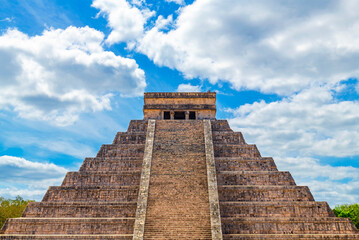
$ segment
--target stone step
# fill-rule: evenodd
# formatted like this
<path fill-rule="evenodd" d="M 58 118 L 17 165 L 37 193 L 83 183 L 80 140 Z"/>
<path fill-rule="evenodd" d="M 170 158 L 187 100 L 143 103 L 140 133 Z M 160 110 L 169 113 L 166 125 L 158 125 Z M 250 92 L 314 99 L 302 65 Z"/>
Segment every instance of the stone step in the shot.
<path fill-rule="evenodd" d="M 111 158 L 106 159 L 104 158 L 86 158 L 83 163 L 79 170 L 80 172 L 85 171 L 141 171 L 143 161 L 143 157 L 138 157 L 136 158 L 117 159 Z"/>
<path fill-rule="evenodd" d="M 186 145 L 188 146 L 202 143 L 203 139 L 203 137 L 199 136 L 197 136 L 189 138 L 188 136 L 195 134 L 197 133 L 193 132 L 189 132 L 183 135 L 178 135 L 174 133 L 170 132 L 164 132 L 161 134 L 157 135 L 154 144 L 169 147 L 173 146 Z"/>
<path fill-rule="evenodd" d="M 146 136 L 146 132 L 118 132 L 115 137 L 113 144 L 145 144 Z"/>
<path fill-rule="evenodd" d="M 148 240 L 165 240 L 169 239 L 174 240 L 193 239 L 198 240 L 212 240 L 212 239 L 211 235 L 199 236 L 193 236 L 193 234 L 182 234 L 180 235 L 175 232 L 170 235 L 167 234 L 169 233 L 162 233 L 157 235 L 151 236 L 153 235 L 146 235 L 145 239 Z"/>
<path fill-rule="evenodd" d="M 105 144 L 103 145 L 102 145 L 97 155 L 97 157 L 143 157 L 145 144 L 125 144 L 119 145 L 109 144 Z"/>
<path fill-rule="evenodd" d="M 218 185 L 296 185 L 290 173 L 286 171 L 280 171 L 282 172 L 276 171 L 218 171 L 217 176 Z"/>
<path fill-rule="evenodd" d="M 230 185 L 223 185 L 218 187 L 219 200 L 222 202 L 231 201 L 272 201 L 315 201 L 308 187 L 306 186 L 252 186 Z"/>
<path fill-rule="evenodd" d="M 136 218 L 11 218 L 6 221 L 3 228 L 5 230 L 5 234 L 133 234 L 133 225 Z"/>
<path fill-rule="evenodd" d="M 85 172 L 68 172 L 65 177 L 61 186 L 67 187 L 72 186 L 84 187 L 87 186 L 132 186 L 134 185 L 139 186 L 141 173 L 140 171 L 124 172 L 115 172 L 111 171 L 105 172 Z"/>
<path fill-rule="evenodd" d="M 316 202 L 312 201 L 302 202 L 290 202 L 220 202 L 221 217 L 294 217 L 298 216 L 311 218 L 314 217 L 336 217 L 326 202 Z"/>
<path fill-rule="evenodd" d="M 211 233 L 210 212 L 204 140 L 203 121 L 180 121 L 173 120 L 169 121 L 156 121 L 156 127 L 154 139 L 154 146 L 152 156 L 151 176 L 150 181 L 145 226 L 144 239 L 211 239 Z"/>
<path fill-rule="evenodd" d="M 212 132 L 213 145 L 214 144 L 239 144 L 243 145 L 246 144 L 244 139 L 242 133 L 238 132 L 221 132 L 217 131 L 219 132 Z"/>
<path fill-rule="evenodd" d="M 271 158 L 254 158 L 249 159 L 231 158 L 215 158 L 216 168 L 217 172 L 224 171 L 278 171 L 278 170 L 273 159 Z"/>
<path fill-rule="evenodd" d="M 229 132 L 233 132 L 233 131 L 230 127 L 227 120 L 212 120 L 211 123 L 212 128 L 212 132 L 219 131 L 225 132 L 223 131 Z"/>
<path fill-rule="evenodd" d="M 358 240 L 359 238 L 359 234 L 223 234 L 223 240 L 278 240 L 331 240 Z"/>
<path fill-rule="evenodd" d="M 353 234 L 358 232 L 349 219 L 332 217 L 316 217 L 310 218 L 294 217 L 292 218 L 280 217 L 262 218 L 250 217 L 244 218 L 221 218 L 223 234 L 340 234 Z"/>
<path fill-rule="evenodd" d="M 106 234 L 98 235 L 94 234 L 88 235 L 83 234 L 81 235 L 58 235 L 60 234 L 52 235 L 43 235 L 45 234 L 39 235 L 13 234 L 8 234 L 4 235 L 0 235 L 0 240 L 27 240 L 31 239 L 46 240 L 50 239 L 61 240 L 72 240 L 76 239 L 85 240 L 114 240 L 112 239 L 121 240 L 132 240 L 133 236 L 132 234 Z"/>
<path fill-rule="evenodd" d="M 216 157 L 215 159 L 219 161 L 263 161 L 272 160 L 274 161 L 272 157 L 260 157 L 262 156 L 257 157 L 253 157 L 239 156 L 230 156 L 228 157 Z"/>
<path fill-rule="evenodd" d="M 163 143 L 165 144 L 159 143 L 155 143 L 153 149 L 154 152 L 160 152 L 163 154 L 173 153 L 176 156 L 181 155 L 185 156 L 191 154 L 191 155 L 196 154 L 201 154 L 201 155 L 205 154 L 205 146 L 203 142 L 199 143 L 183 144 L 179 144 Z"/>
<path fill-rule="evenodd" d="M 190 164 L 183 164 L 183 159 L 190 161 L 190 159 L 195 159 L 193 158 L 202 159 L 204 158 L 204 153 L 202 156 L 200 155 L 194 157 L 192 156 L 188 156 L 180 158 L 175 156 L 170 156 L 171 152 L 166 159 L 166 157 L 158 157 L 157 154 L 154 154 L 154 157 L 156 157 L 156 161 L 163 167 L 160 169 L 155 169 L 151 170 L 151 176 L 162 175 L 172 175 L 174 176 L 178 175 L 185 174 L 185 173 L 190 174 L 190 173 L 195 174 L 195 172 L 201 170 L 202 172 L 206 172 L 205 164 L 204 166 L 203 163 L 199 162 L 193 162 Z M 167 183 L 162 183 L 165 184 Z"/>
<path fill-rule="evenodd" d="M 257 148 L 256 145 L 248 145 L 224 144 L 215 144 L 213 145 L 214 149 L 214 156 L 217 157 L 261 157 L 260 153 Z"/>
<path fill-rule="evenodd" d="M 66 202 L 75 200 L 79 202 L 112 202 L 116 201 L 121 202 L 136 202 L 138 195 L 138 186 L 131 186 L 109 187 L 63 187 L 53 186 L 48 189 L 42 201 L 47 202 Z"/>
<path fill-rule="evenodd" d="M 25 217 L 48 217 L 46 218 L 53 217 L 67 218 L 70 217 L 101 217 L 99 218 L 108 217 L 135 217 L 135 215 L 137 204 L 134 202 L 126 202 L 118 203 L 120 202 L 97 203 L 75 202 L 58 203 L 54 202 L 30 202 L 26 208 L 22 216 Z"/>
<path fill-rule="evenodd" d="M 131 120 L 129 124 L 127 132 L 139 132 L 146 133 L 147 129 L 148 121 L 146 120 Z"/>

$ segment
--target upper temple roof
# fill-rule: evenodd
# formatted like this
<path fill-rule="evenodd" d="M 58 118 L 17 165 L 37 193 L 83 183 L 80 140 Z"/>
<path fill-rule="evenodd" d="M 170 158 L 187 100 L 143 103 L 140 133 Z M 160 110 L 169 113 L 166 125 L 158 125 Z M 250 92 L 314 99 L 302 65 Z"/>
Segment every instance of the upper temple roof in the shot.
<path fill-rule="evenodd" d="M 216 92 L 148 92 L 143 94 L 145 99 L 148 98 L 216 98 Z"/>
<path fill-rule="evenodd" d="M 144 115 L 144 119 L 183 119 L 182 118 L 186 119 L 215 119 L 216 109 L 216 93 L 214 92 L 148 92 L 144 94 L 144 105 L 143 109 Z M 178 118 L 176 116 L 181 116 Z"/>

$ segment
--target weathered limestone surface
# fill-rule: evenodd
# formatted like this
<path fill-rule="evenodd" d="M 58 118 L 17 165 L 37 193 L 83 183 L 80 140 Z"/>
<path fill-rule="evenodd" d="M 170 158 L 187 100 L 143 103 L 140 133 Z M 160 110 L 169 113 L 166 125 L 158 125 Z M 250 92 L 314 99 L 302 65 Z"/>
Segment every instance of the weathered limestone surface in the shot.
<path fill-rule="evenodd" d="M 146 138 L 146 134 L 145 134 L 141 132 L 118 132 L 113 142 L 113 144 L 145 144 Z"/>
<path fill-rule="evenodd" d="M 278 171 L 273 159 L 269 157 L 262 157 L 256 146 L 247 144 L 241 133 L 233 131 L 226 120 L 215 120 L 215 93 L 145 93 L 144 120 L 131 120 L 127 132 L 118 132 L 112 143 L 103 145 L 95 158 L 86 158 L 78 172 L 68 172 L 61 186 L 50 187 L 41 202 L 29 204 L 21 218 L 9 219 L 0 232 L 0 239 L 62 239 L 66 240 L 75 239 L 137 239 L 174 239 L 275 240 L 314 240 L 359 240 L 359 233 L 349 219 L 336 218 L 326 202 L 316 202 L 307 186 L 297 186 L 289 172 Z M 164 111 L 170 111 L 171 118 L 176 110 L 186 111 L 186 120 L 154 120 L 164 118 Z M 189 111 L 195 111 L 197 120 L 189 120 Z"/>
<path fill-rule="evenodd" d="M 238 157 L 234 158 L 232 157 L 224 158 L 217 157 L 216 160 L 216 169 L 221 172 L 224 171 L 277 171 L 277 168 L 272 158 L 246 158 Z"/>
<path fill-rule="evenodd" d="M 117 134 L 112 144 L 103 145 L 95 158 L 86 158 L 79 172 L 68 172 L 61 186 L 49 188 L 42 201 L 37 203 L 30 203 L 24 211 L 22 218 L 9 219 L 3 227 L 4 235 L 0 235 L 0 239 L 132 239 L 141 173 L 144 152 L 147 127 L 147 121 L 131 121 L 127 132 L 122 132 Z"/>
<path fill-rule="evenodd" d="M 253 157 L 251 158 L 261 157 L 259 152 L 256 146 L 254 145 L 224 144 L 216 144 L 214 145 L 215 157 L 238 157 L 236 156 L 245 157 Z"/>
<path fill-rule="evenodd" d="M 68 172 L 61 186 L 68 187 L 74 186 L 85 187 L 93 187 L 102 185 L 103 186 L 137 186 L 140 180 L 141 172 L 137 171 L 122 171 L 124 172 L 116 171 L 105 171 L 101 172 Z"/>
<path fill-rule="evenodd" d="M 101 217 L 99 218 L 113 217 L 117 218 L 124 217 L 134 217 L 136 209 L 136 202 L 111 202 L 103 203 L 99 204 L 98 202 L 93 203 L 69 202 L 64 203 L 62 202 L 59 203 L 55 202 L 31 202 L 28 206 L 24 212 L 22 217 L 39 218 L 43 217 L 48 218 L 52 217 L 55 218 L 73 218 Z"/>
<path fill-rule="evenodd" d="M 142 159 L 138 157 L 135 157 L 131 158 L 86 158 L 83 163 L 80 169 L 80 172 L 91 172 L 116 171 L 122 172 L 123 171 L 130 171 L 132 170 L 137 172 L 142 170 L 141 169 L 142 163 Z"/>
<path fill-rule="evenodd" d="M 45 234 L 38 235 L 18 234 L 8 234 L 0 237 L 2 238 L 0 239 L 13 240 L 30 240 L 28 239 L 45 240 L 53 239 L 56 240 L 72 240 L 76 239 L 83 240 L 115 240 L 131 240 L 132 238 L 132 234 L 110 234 L 112 235 L 106 234 L 95 234 L 87 235 L 83 234 L 79 235 L 71 234 L 66 235 L 58 234 L 54 235 L 54 234 L 49 235 Z"/>
<path fill-rule="evenodd" d="M 222 218 L 223 226 L 223 233 L 226 234 L 280 234 L 320 234 L 336 234 L 340 233 L 353 234 L 358 231 L 352 227 L 348 219 L 338 218 L 324 218 L 326 217 L 318 218 L 306 218 L 296 217 L 292 218 L 278 217 L 274 218 L 262 217 L 244 217 L 240 218 Z"/>
<path fill-rule="evenodd" d="M 143 144 L 125 144 L 121 145 L 113 144 L 106 144 L 101 146 L 100 150 L 97 155 L 97 157 L 101 158 L 108 157 L 114 158 L 119 157 L 139 157 L 143 158 L 143 154 L 145 145 Z"/>
<path fill-rule="evenodd" d="M 292 202 L 279 201 L 277 202 L 221 202 L 221 216 L 224 217 L 297 217 L 297 216 L 310 218 L 315 217 L 328 217 L 326 216 L 334 217 L 335 215 L 331 210 L 326 202 L 303 201 L 294 203 Z"/>
<path fill-rule="evenodd" d="M 198 93 L 194 92 L 190 93 L 168 93 L 155 92 L 151 93 L 145 93 L 144 98 L 144 105 L 143 109 L 144 115 L 144 119 L 163 119 L 163 111 L 195 111 L 197 116 L 196 119 L 211 119 L 215 118 L 216 108 L 215 102 L 216 100 L 216 94 L 211 92 L 207 93 Z"/>
<path fill-rule="evenodd" d="M 289 172 L 269 171 L 221 171 L 218 175 L 218 185 L 296 185 L 290 173 Z"/>
<path fill-rule="evenodd" d="M 358 234 L 226 234 L 224 239 L 229 240 L 278 240 L 276 239 L 285 240 L 353 240 L 357 240 L 358 238 Z"/>
<path fill-rule="evenodd" d="M 172 121 L 158 120 L 156 124 L 155 138 L 149 191 L 148 206 L 145 227 L 144 239 L 212 239 L 211 232 L 210 211 L 207 178 L 206 161 L 203 126 L 203 121 L 184 121 L 176 120 Z"/>
<path fill-rule="evenodd" d="M 152 162 L 153 148 L 154 143 L 155 125 L 155 120 L 149 120 L 147 131 L 146 143 L 142 168 L 141 180 L 139 190 L 137 205 L 136 214 L 136 218 L 134 227 L 134 231 L 133 240 L 142 240 L 144 235 L 144 229 L 146 217 L 147 210 L 147 206 L 149 190 L 150 176 Z"/>
<path fill-rule="evenodd" d="M 326 202 L 315 202 L 309 188 L 304 186 L 297 186 L 289 172 L 279 172 L 272 158 L 262 158 L 255 145 L 247 145 L 242 135 L 233 132 L 226 121 L 212 120 L 213 139 L 218 183 L 218 191 L 220 204 L 223 239 L 257 239 L 338 239 L 359 239 L 358 231 L 348 219 L 336 218 Z"/>
<path fill-rule="evenodd" d="M 215 166 L 214 153 L 212 134 L 211 125 L 210 120 L 204 120 L 204 133 L 205 141 L 206 163 L 207 173 L 209 198 L 210 210 L 211 228 L 212 234 L 212 240 L 221 240 L 224 238 L 222 237 L 221 220 L 219 202 L 217 183 L 216 170 Z"/>
<path fill-rule="evenodd" d="M 101 186 L 93 187 L 63 187 L 51 186 L 43 198 L 43 202 L 64 202 L 71 201 L 75 200 L 79 202 L 115 202 L 113 201 L 127 202 L 136 201 L 138 193 L 138 186 L 116 186 L 106 187 Z"/>
<path fill-rule="evenodd" d="M 134 218 L 17 218 L 13 219 L 9 219 L 6 224 L 6 234 L 20 234 L 24 232 L 28 232 L 34 234 L 67 234 L 71 233 L 92 234 L 132 234 L 133 228 Z"/>

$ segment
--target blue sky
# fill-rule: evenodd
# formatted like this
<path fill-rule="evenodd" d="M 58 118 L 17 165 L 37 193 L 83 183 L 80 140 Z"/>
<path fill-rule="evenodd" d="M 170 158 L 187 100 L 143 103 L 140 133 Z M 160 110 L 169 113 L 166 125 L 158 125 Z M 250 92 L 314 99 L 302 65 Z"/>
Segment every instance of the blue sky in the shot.
<path fill-rule="evenodd" d="M 217 91 L 217 119 L 228 119 L 233 129 L 243 133 L 248 143 L 256 143 L 263 156 L 273 156 L 280 170 L 290 170 L 298 185 L 309 185 L 317 201 L 327 201 L 332 205 L 359 202 L 359 80 L 359 4 L 354 0 L 335 1 L 331 0 L 305 1 L 263 0 L 256 1 L 228 0 L 198 0 L 194 1 L 176 0 L 83 0 L 79 1 L 61 0 L 0 0 L 0 180 L 0 196 L 9 197 L 20 195 L 25 198 L 40 200 L 49 185 L 60 185 L 66 171 L 77 171 L 85 157 L 95 156 L 102 143 L 111 143 L 117 131 L 125 131 L 130 120 L 142 118 L 143 92 L 148 91 Z"/>

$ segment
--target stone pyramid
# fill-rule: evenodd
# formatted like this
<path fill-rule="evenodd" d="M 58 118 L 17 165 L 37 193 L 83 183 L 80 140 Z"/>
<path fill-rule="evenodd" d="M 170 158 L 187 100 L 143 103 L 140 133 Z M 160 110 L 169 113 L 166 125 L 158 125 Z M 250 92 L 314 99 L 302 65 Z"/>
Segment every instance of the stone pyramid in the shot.
<path fill-rule="evenodd" d="M 21 218 L 9 219 L 4 225 L 0 239 L 182 239 L 348 239 L 359 239 L 358 231 L 348 219 L 336 218 L 326 202 L 316 202 L 308 188 L 304 186 L 297 186 L 289 172 L 278 171 L 272 158 L 262 157 L 255 145 L 247 145 L 241 133 L 232 131 L 226 120 L 215 120 L 215 93 L 145 93 L 144 120 L 131 120 L 127 132 L 118 132 L 112 144 L 103 145 L 95 158 L 86 158 L 78 172 L 69 172 L 59 187 L 50 187 L 41 202 L 30 203 Z"/>

